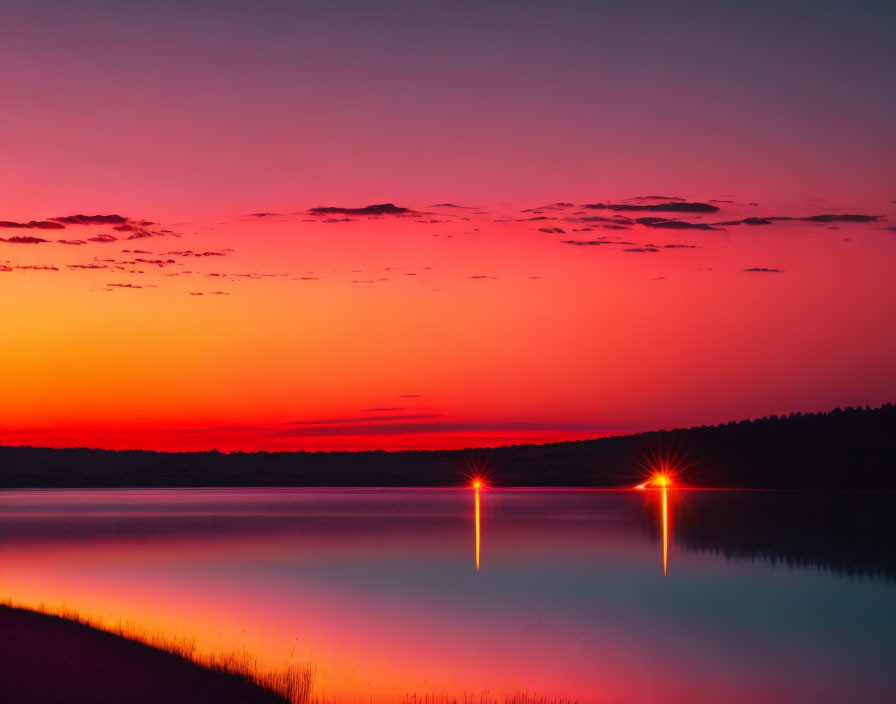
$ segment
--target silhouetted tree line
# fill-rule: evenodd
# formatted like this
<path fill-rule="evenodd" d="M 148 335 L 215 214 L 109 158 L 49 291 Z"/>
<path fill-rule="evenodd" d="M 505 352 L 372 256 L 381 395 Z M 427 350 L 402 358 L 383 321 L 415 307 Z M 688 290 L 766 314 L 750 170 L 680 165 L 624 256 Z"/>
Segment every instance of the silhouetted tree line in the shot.
<path fill-rule="evenodd" d="M 622 486 L 636 484 L 656 458 L 674 458 L 673 464 L 681 470 L 681 481 L 694 486 L 757 488 L 896 489 L 896 407 L 889 403 L 877 408 L 845 408 L 823 413 L 780 415 L 716 425 L 560 443 L 446 451 L 296 452 L 221 453 L 217 451 L 178 453 L 0 446 L 0 487 L 319 486 L 449 486 L 463 484 L 471 471 L 484 471 L 496 486 Z"/>

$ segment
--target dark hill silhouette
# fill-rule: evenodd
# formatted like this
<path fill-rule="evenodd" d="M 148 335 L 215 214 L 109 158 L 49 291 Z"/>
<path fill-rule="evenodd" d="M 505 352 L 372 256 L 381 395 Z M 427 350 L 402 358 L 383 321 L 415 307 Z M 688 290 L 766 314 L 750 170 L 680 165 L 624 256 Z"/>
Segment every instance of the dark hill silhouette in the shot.
<path fill-rule="evenodd" d="M 452 486 L 464 483 L 472 470 L 485 470 L 495 486 L 625 486 L 641 481 L 650 457 L 679 457 L 683 482 L 693 486 L 741 488 L 896 489 L 896 407 L 889 403 L 877 408 L 841 408 L 825 413 L 783 415 L 716 425 L 561 443 L 447 451 L 295 452 L 221 453 L 217 451 L 178 453 L 0 446 L 0 488 L 77 487 L 282 486 Z"/>

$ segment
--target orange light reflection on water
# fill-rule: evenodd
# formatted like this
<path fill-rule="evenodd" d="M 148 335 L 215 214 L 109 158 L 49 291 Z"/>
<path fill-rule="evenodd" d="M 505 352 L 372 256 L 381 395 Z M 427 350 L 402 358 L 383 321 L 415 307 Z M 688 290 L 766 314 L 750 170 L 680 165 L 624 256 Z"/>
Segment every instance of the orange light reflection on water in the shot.
<path fill-rule="evenodd" d="M 475 528 L 475 559 L 477 573 L 480 568 L 481 525 L 480 491 L 483 487 L 484 483 L 482 479 L 477 477 L 472 482 L 474 490 L 475 502 L 474 518 Z"/>
<path fill-rule="evenodd" d="M 668 489 L 673 486 L 672 474 L 664 466 L 663 470 L 655 471 L 650 479 L 638 484 L 634 487 L 636 490 L 657 489 L 661 490 L 661 511 L 660 520 L 661 520 L 663 575 L 667 577 L 668 564 L 669 522 L 668 497 Z"/>

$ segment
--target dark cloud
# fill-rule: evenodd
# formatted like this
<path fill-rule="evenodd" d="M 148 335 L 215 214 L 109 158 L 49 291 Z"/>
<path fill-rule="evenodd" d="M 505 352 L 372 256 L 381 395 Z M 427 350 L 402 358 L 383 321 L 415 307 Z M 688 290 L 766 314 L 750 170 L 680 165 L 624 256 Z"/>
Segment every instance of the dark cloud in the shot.
<path fill-rule="evenodd" d="M 705 230 L 717 230 L 717 228 L 704 223 L 694 223 L 677 220 L 669 220 L 650 217 L 645 218 L 638 218 L 635 222 L 649 227 L 663 229 L 682 229 Z"/>
<path fill-rule="evenodd" d="M 101 234 L 96 236 L 88 238 L 87 237 L 88 241 L 102 243 L 109 243 L 113 242 L 118 241 L 118 238 L 112 235 L 108 234 Z"/>
<path fill-rule="evenodd" d="M 738 220 L 715 223 L 715 225 L 724 226 L 732 226 L 741 224 L 752 225 L 769 225 L 776 221 L 801 221 L 819 223 L 848 222 L 851 223 L 867 223 L 876 222 L 884 216 L 873 215 L 851 214 L 824 214 L 813 216 L 804 217 L 786 216 L 756 217 L 750 217 Z"/>
<path fill-rule="evenodd" d="M 598 216 L 588 216 L 586 217 L 577 218 L 579 222 L 587 223 L 594 222 L 610 223 L 620 225 L 631 225 L 634 221 L 628 217 L 622 216 L 618 216 L 613 218 L 609 218 Z"/>
<path fill-rule="evenodd" d="M 623 250 L 624 252 L 637 253 L 656 253 L 660 251 L 660 250 L 654 247 L 636 247 L 634 248 L 628 248 Z"/>
<path fill-rule="evenodd" d="M 696 202 L 666 202 L 655 204 L 606 204 L 602 203 L 586 204 L 583 207 L 587 209 L 603 209 L 617 211 L 646 211 L 681 212 L 710 213 L 718 212 L 719 208 L 711 204 Z"/>
<path fill-rule="evenodd" d="M 558 228 L 538 228 L 538 231 L 543 233 L 550 234 L 565 234 L 565 230 L 561 228 L 557 227 Z"/>
<path fill-rule="evenodd" d="M 50 220 L 68 225 L 120 225 L 127 224 L 128 218 L 116 214 L 104 215 L 87 215 L 80 214 L 53 218 Z"/>
<path fill-rule="evenodd" d="M 56 241 L 61 244 L 70 245 L 82 245 L 86 244 L 86 240 L 74 239 L 76 240 L 61 239 Z"/>
<path fill-rule="evenodd" d="M 673 201 L 683 201 L 686 199 L 679 197 L 670 196 L 654 195 L 650 195 L 646 196 L 637 196 L 628 200 L 639 201 L 650 200 Z"/>
<path fill-rule="evenodd" d="M 564 240 L 560 243 L 565 244 L 579 246 L 596 246 L 614 244 L 618 243 L 604 239 L 598 239 L 596 240 Z"/>
<path fill-rule="evenodd" d="M 662 247 L 669 249 L 674 249 L 676 248 L 681 249 L 686 249 L 695 248 L 699 247 L 695 245 L 679 244 L 667 244 Z"/>
<path fill-rule="evenodd" d="M 107 287 L 136 289 L 143 288 L 143 286 L 129 283 L 108 283 Z"/>
<path fill-rule="evenodd" d="M 226 256 L 228 252 L 235 251 L 231 249 L 226 249 L 219 251 L 213 251 L 195 252 L 191 250 L 179 250 L 166 252 L 165 255 L 185 257 L 211 257 Z"/>
<path fill-rule="evenodd" d="M 480 280 L 498 280 L 498 277 L 486 275 L 475 275 L 466 277 L 469 279 Z"/>
<path fill-rule="evenodd" d="M 0 238 L 0 241 L 16 244 L 39 244 L 48 242 L 48 240 L 37 237 L 29 236 L 14 236 L 9 238 Z"/>
<path fill-rule="evenodd" d="M 284 423 L 284 425 L 337 425 L 359 423 L 368 423 L 380 421 L 419 420 L 423 420 L 439 418 L 440 416 L 433 414 L 408 414 L 406 415 L 369 416 L 355 417 L 333 418 L 318 419 L 294 421 Z"/>
<path fill-rule="evenodd" d="M 743 272 L 750 272 L 773 273 L 782 273 L 782 270 L 774 268 L 756 267 L 751 267 L 753 268 L 744 269 Z"/>
<path fill-rule="evenodd" d="M 812 222 L 827 223 L 834 222 L 843 222 L 862 223 L 875 222 L 884 216 L 876 216 L 856 214 L 827 214 L 808 217 L 802 219 Z"/>
<path fill-rule="evenodd" d="M 315 215 L 329 215 L 333 214 L 378 216 L 383 215 L 417 215 L 416 211 L 406 208 L 397 206 L 391 203 L 370 205 L 358 208 L 352 208 L 329 206 L 319 206 L 308 210 L 308 213 Z"/>
<path fill-rule="evenodd" d="M 767 225 L 771 225 L 772 221 L 771 219 L 755 217 L 749 217 L 739 220 L 730 221 L 715 223 L 713 224 L 720 226 L 733 226 L 742 224 L 754 226 Z"/>
<path fill-rule="evenodd" d="M 22 223 L 10 221 L 0 221 L 0 228 L 40 229 L 64 229 L 64 225 L 55 222 L 45 221 L 35 221 L 33 220 L 26 223 Z"/>
<path fill-rule="evenodd" d="M 439 204 L 435 204 L 429 207 L 451 208 L 456 209 L 476 209 L 472 206 L 464 206 L 451 203 L 441 203 Z"/>
<path fill-rule="evenodd" d="M 377 419 L 371 418 L 364 418 L 354 422 L 350 419 L 341 419 L 331 424 L 324 422 L 302 422 L 287 424 L 291 427 L 269 433 L 273 437 L 295 437 L 375 435 L 414 433 L 439 433 L 495 431 L 544 431 L 548 430 L 569 431 L 607 431 L 606 426 L 574 423 L 550 423 L 505 421 L 479 422 L 434 421 L 426 422 L 426 418 L 422 418 L 423 422 L 394 422 L 406 418 L 386 417 Z M 362 421 L 381 420 L 377 423 L 362 423 Z M 432 416 L 437 419 L 442 416 Z"/>
<path fill-rule="evenodd" d="M 526 213 L 539 213 L 546 210 L 562 210 L 576 207 L 575 204 L 566 202 L 557 202 L 550 204 L 527 209 L 520 211 Z"/>
<path fill-rule="evenodd" d="M 397 397 L 402 398 L 418 398 L 422 396 L 419 394 L 401 394 Z"/>

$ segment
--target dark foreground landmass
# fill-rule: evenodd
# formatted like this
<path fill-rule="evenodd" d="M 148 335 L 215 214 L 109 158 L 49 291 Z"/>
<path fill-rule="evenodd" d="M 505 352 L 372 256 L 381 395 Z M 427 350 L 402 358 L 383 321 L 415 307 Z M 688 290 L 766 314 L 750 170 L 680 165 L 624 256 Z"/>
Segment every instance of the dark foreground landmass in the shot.
<path fill-rule="evenodd" d="M 285 699 L 254 684 L 241 676 L 205 669 L 178 656 L 65 619 L 0 605 L 0 693 L 4 702 L 38 704 L 160 704 L 285 704 Z"/>
<path fill-rule="evenodd" d="M 495 486 L 626 486 L 640 481 L 653 458 L 672 458 L 684 481 L 695 487 L 896 490 L 896 406 L 888 403 L 876 409 L 864 408 L 836 409 L 827 413 L 782 415 L 717 425 L 570 442 L 449 451 L 295 452 L 220 453 L 216 451 L 188 453 L 21 447 L 0 447 L 0 488 L 85 487 L 281 486 L 453 486 L 461 484 L 474 472 L 485 472 Z"/>

